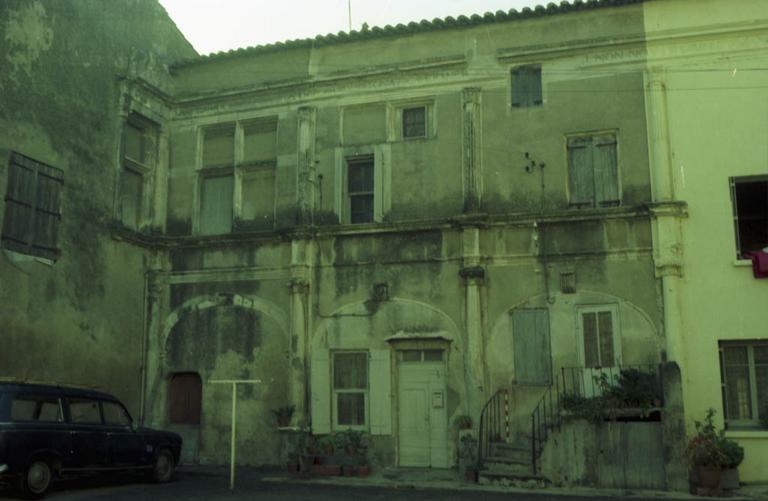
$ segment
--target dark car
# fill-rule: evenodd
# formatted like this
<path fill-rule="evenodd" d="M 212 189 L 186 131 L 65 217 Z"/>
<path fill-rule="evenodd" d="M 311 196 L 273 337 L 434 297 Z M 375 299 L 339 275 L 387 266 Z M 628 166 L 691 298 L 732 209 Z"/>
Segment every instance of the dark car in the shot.
<path fill-rule="evenodd" d="M 54 477 L 91 472 L 122 470 L 143 470 L 156 481 L 165 482 L 171 479 L 180 456 L 182 441 L 178 434 L 137 427 L 123 404 L 113 396 L 98 391 L 37 384 L 0 382 L 0 480 L 13 482 L 29 497 L 43 497 Z"/>

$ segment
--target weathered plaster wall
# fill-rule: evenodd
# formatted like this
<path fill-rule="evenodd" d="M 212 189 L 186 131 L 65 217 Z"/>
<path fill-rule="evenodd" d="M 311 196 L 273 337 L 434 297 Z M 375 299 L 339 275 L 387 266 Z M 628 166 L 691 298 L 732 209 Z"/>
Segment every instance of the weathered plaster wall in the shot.
<path fill-rule="evenodd" d="M 52 265 L 0 251 L 0 314 L 1 324 L 0 375 L 82 385 L 97 385 L 121 397 L 135 416 L 139 415 L 141 353 L 144 311 L 144 274 L 150 254 L 136 247 L 113 241 L 110 234 L 122 120 L 120 116 L 117 75 L 141 73 L 162 82 L 162 65 L 196 54 L 157 3 L 145 0 L 134 0 L 117 3 L 79 0 L 64 2 L 21 1 L 9 0 L 0 5 L 0 67 L 0 193 L 6 193 L 9 158 L 12 150 L 63 170 L 62 217 L 58 237 L 61 258 Z M 6 207 L 0 205 L 0 221 Z"/>
<path fill-rule="evenodd" d="M 657 198 L 666 197 L 687 202 L 690 216 L 680 221 L 681 233 L 659 230 L 659 246 L 678 245 L 683 266 L 681 277 L 669 277 L 671 284 L 665 290 L 669 303 L 667 324 L 672 328 L 669 335 L 678 353 L 676 358 L 682 369 L 686 419 L 689 433 L 693 434 L 693 420 L 702 420 L 708 408 L 716 408 L 716 420 L 722 425 L 723 408 L 718 340 L 768 340 L 768 282 L 753 278 L 749 262 L 738 261 L 729 176 L 767 175 L 768 147 L 764 139 L 768 133 L 765 72 L 749 70 L 767 65 L 765 34 L 768 21 L 768 7 L 764 2 L 745 0 L 735 10 L 728 2 L 682 0 L 675 2 L 653 1 L 645 6 L 648 35 L 658 41 L 648 46 L 648 64 L 652 71 L 652 78 L 664 86 L 663 100 L 658 100 L 654 112 L 667 121 L 667 133 L 658 149 L 669 148 L 669 160 L 652 165 L 669 181 L 656 184 Z M 742 481 L 768 481 L 764 465 L 768 459 L 768 430 L 755 429 L 728 431 L 746 450 L 744 463 L 739 468 Z M 673 33 L 682 33 L 683 37 L 673 40 L 665 38 Z"/>

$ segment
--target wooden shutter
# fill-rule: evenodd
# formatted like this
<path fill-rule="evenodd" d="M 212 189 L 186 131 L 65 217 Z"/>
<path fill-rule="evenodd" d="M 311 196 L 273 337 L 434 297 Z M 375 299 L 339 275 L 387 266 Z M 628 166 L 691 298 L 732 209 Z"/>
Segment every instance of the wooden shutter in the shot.
<path fill-rule="evenodd" d="M 593 161 L 593 150 L 590 138 L 577 137 L 568 139 L 568 159 L 569 177 L 570 205 L 576 207 L 592 207 L 594 204 L 594 177 L 592 165 Z"/>
<path fill-rule="evenodd" d="M 310 373 L 311 405 L 312 432 L 315 434 L 326 434 L 331 432 L 331 424 L 330 420 L 331 412 L 330 401 L 331 403 L 330 372 L 330 362 L 328 350 L 318 349 L 313 352 L 311 360 Z"/>
<path fill-rule="evenodd" d="M 548 310 L 544 309 L 517 309 L 512 311 L 512 322 L 514 346 L 515 380 L 519 384 L 551 384 L 551 355 Z"/>
<path fill-rule="evenodd" d="M 585 367 L 600 367 L 600 360 L 598 338 L 597 315 L 595 312 L 585 312 L 581 314 L 581 321 L 582 335 L 584 346 L 584 363 Z"/>
<path fill-rule="evenodd" d="M 202 177 L 201 190 L 200 233 L 205 234 L 218 234 L 231 232 L 232 228 L 233 208 L 233 187 L 234 179 L 232 175 L 226 175 L 224 176 L 218 176 Z"/>
<path fill-rule="evenodd" d="M 538 64 L 537 65 L 521 66 L 513 69 L 511 73 L 511 85 L 512 97 L 511 102 L 513 107 L 527 107 L 540 105 L 543 101 L 542 96 L 541 67 Z"/>
<path fill-rule="evenodd" d="M 390 370 L 391 366 L 389 349 L 370 350 L 369 384 L 370 406 L 370 426 L 371 434 L 376 435 L 392 435 L 391 413 L 392 411 L 391 388 L 391 377 Z"/>
<path fill-rule="evenodd" d="M 143 188 L 143 175 L 130 169 L 123 169 L 121 173 L 120 201 L 121 219 L 124 225 L 130 228 L 138 229 L 141 215 Z"/>
<path fill-rule="evenodd" d="M 619 205 L 619 194 L 617 160 L 616 151 L 616 137 L 611 133 L 610 135 L 596 136 L 593 141 L 593 157 L 595 196 L 596 204 L 602 206 L 614 206 Z"/>

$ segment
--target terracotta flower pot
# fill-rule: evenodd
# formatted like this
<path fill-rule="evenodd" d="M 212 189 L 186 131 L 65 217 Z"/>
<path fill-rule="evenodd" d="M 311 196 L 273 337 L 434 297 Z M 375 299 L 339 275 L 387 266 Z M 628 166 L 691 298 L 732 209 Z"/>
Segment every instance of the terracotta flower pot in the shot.
<path fill-rule="evenodd" d="M 699 486 L 710 489 L 716 489 L 720 487 L 720 483 L 722 472 L 721 468 L 702 466 L 698 466 L 698 472 Z"/>

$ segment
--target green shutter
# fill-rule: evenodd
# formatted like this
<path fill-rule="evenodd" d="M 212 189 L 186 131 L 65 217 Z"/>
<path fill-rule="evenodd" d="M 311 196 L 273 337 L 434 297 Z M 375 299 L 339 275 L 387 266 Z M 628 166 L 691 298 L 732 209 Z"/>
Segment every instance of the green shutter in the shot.
<path fill-rule="evenodd" d="M 571 138 L 568 142 L 568 159 L 569 177 L 570 205 L 576 207 L 592 207 L 594 204 L 594 177 L 592 165 L 593 150 L 590 138 Z"/>
<path fill-rule="evenodd" d="M 596 136 L 593 142 L 593 154 L 595 197 L 596 204 L 602 206 L 614 206 L 619 205 L 618 169 L 617 168 L 616 145 L 616 140 L 614 135 Z"/>
<path fill-rule="evenodd" d="M 319 349 L 314 351 L 311 358 L 310 373 L 311 405 L 312 432 L 315 434 L 326 434 L 331 432 L 331 411 L 330 404 L 331 400 L 330 375 L 330 367 L 329 350 Z"/>
<path fill-rule="evenodd" d="M 370 422 L 371 435 L 392 435 L 391 414 L 392 407 L 391 402 L 391 379 L 390 368 L 391 366 L 389 349 L 371 349 L 370 354 L 369 380 Z"/>
<path fill-rule="evenodd" d="M 512 323 L 514 347 L 515 379 L 517 384 L 551 384 L 551 354 L 548 309 L 517 309 L 512 311 Z"/>

